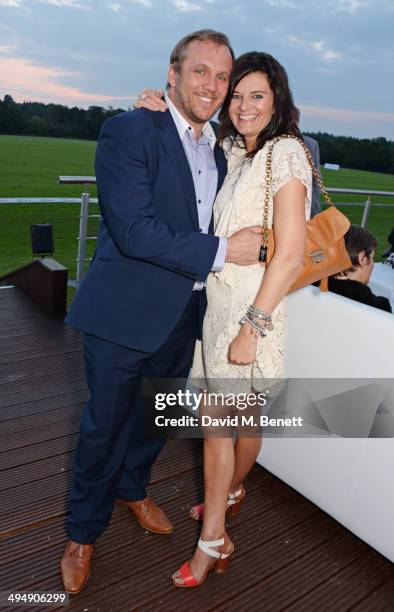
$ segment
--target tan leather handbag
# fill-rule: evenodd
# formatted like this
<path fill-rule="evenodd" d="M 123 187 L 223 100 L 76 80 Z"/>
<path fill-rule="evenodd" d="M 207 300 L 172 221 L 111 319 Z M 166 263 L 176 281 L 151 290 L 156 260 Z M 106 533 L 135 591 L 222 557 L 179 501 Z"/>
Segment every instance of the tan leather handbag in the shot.
<path fill-rule="evenodd" d="M 272 154 L 274 145 L 283 138 L 291 138 L 297 140 L 303 147 L 314 177 L 329 207 L 306 223 L 307 227 L 307 239 L 303 266 L 296 280 L 290 289 L 289 293 L 320 280 L 320 291 L 327 291 L 328 285 L 328 277 L 351 267 L 351 262 L 345 246 L 344 236 L 350 226 L 350 222 L 346 216 L 335 207 L 328 194 L 322 182 L 320 175 L 315 167 L 310 151 L 302 140 L 292 135 L 285 135 L 273 139 L 269 146 L 266 163 L 266 176 L 264 210 L 262 260 L 268 264 L 272 258 L 275 250 L 273 229 L 268 228 L 269 198 L 272 182 Z"/>

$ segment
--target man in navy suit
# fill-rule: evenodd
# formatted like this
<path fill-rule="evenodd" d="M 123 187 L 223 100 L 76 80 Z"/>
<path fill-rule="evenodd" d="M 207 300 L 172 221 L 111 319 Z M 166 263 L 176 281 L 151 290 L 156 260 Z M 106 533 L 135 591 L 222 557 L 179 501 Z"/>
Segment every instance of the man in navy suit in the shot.
<path fill-rule="evenodd" d="M 206 303 L 204 283 L 210 270 L 220 270 L 226 261 L 242 265 L 257 263 L 262 239 L 260 228 L 244 228 L 227 240 L 213 236 L 211 218 L 213 201 L 226 173 L 226 163 L 222 150 L 217 146 L 209 121 L 225 99 L 234 55 L 227 37 L 210 29 L 193 33 L 180 41 L 173 50 L 168 75 L 168 109 L 164 114 L 141 110 L 120 114 L 106 122 L 101 131 L 96 154 L 96 173 L 102 219 L 94 259 L 77 293 L 67 318 L 67 323 L 83 331 L 86 369 L 90 398 L 83 412 L 75 461 L 67 526 L 70 539 L 60 564 L 66 592 L 78 593 L 88 579 L 94 542 L 108 525 L 116 498 L 129 507 L 143 527 L 157 533 L 170 533 L 173 527 L 163 512 L 146 494 L 152 464 L 163 446 L 161 441 L 144 439 L 143 423 L 142 378 L 186 378 L 192 362 L 195 340 L 201 329 Z"/>

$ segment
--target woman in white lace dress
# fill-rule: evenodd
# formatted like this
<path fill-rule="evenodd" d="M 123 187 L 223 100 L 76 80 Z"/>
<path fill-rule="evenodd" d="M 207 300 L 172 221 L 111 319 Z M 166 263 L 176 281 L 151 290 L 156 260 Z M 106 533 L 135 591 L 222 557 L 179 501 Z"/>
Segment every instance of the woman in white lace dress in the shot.
<path fill-rule="evenodd" d="M 275 254 L 266 268 L 261 265 L 243 266 L 226 263 L 222 271 L 210 274 L 207 283 L 208 306 L 204 321 L 202 342 L 197 342 L 191 378 L 198 386 L 216 392 L 225 391 L 234 385 L 242 393 L 267 389 L 267 379 L 284 377 L 287 324 L 286 295 L 302 266 L 306 236 L 306 221 L 310 214 L 312 177 L 303 147 L 297 140 L 285 138 L 274 144 L 272 155 L 272 175 L 269 202 L 268 226 L 274 228 Z M 221 128 L 219 136 L 228 159 L 228 174 L 214 204 L 214 235 L 228 237 L 241 228 L 263 223 L 267 152 L 272 139 L 285 133 L 303 138 L 292 118 L 294 106 L 285 71 L 279 63 L 267 53 L 246 53 L 236 60 L 230 79 L 229 91 L 220 115 Z M 192 508 L 192 518 L 203 519 L 200 543 L 192 559 L 172 576 L 176 586 L 195 586 L 203 582 L 212 566 L 222 570 L 234 548 L 225 528 L 225 510 L 238 510 L 246 492 L 242 484 L 255 461 L 262 441 L 257 437 L 243 437 L 241 432 L 234 443 L 231 436 L 222 438 L 206 436 L 204 442 L 205 503 Z M 248 319 L 242 326 L 239 321 L 250 309 Z M 265 337 L 261 337 L 259 328 L 264 328 Z M 212 554 L 222 553 L 220 560 Z"/>

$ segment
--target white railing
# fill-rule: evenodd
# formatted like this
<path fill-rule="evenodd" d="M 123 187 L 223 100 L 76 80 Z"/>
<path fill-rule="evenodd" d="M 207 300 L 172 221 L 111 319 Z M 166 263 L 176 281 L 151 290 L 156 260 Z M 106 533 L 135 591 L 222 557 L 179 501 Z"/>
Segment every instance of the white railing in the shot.
<path fill-rule="evenodd" d="M 82 198 L 66 198 L 44 197 L 32 198 L 22 197 L 20 198 L 0 198 L 0 204 L 5 204 L 36 203 L 80 203 Z"/>
<path fill-rule="evenodd" d="M 84 188 L 80 200 L 81 204 L 78 242 L 77 265 L 76 286 L 78 287 L 85 273 L 85 262 L 90 260 L 90 258 L 86 258 L 86 244 L 87 240 L 96 240 L 98 236 L 87 236 L 88 218 L 99 218 L 102 216 L 89 214 L 89 204 L 98 202 L 97 198 L 91 198 L 88 189 L 88 184 L 96 184 L 96 178 L 91 176 L 59 176 L 57 181 L 61 184 L 83 184 Z"/>
<path fill-rule="evenodd" d="M 78 286 L 84 276 L 85 270 L 85 262 L 90 261 L 90 258 L 86 258 L 86 244 L 87 240 L 96 240 L 97 236 L 87 236 L 87 227 L 89 218 L 101 218 L 100 214 L 89 214 L 89 207 L 91 203 L 98 203 L 97 198 L 91 198 L 88 189 L 88 185 L 96 184 L 96 178 L 93 176 L 59 176 L 57 181 L 61 184 L 79 184 L 85 186 L 80 198 L 0 198 L 0 204 L 15 203 L 80 203 L 80 217 L 78 242 L 77 267 L 77 272 L 76 285 Z M 372 196 L 385 197 L 394 197 L 394 192 L 373 190 L 338 188 L 327 188 L 328 192 L 334 194 L 341 194 L 367 196 L 364 207 L 361 223 L 361 227 L 366 227 L 368 220 L 370 209 L 373 204 L 371 200 Z M 353 205 L 359 205 L 362 203 L 353 203 L 342 202 L 340 206 Z"/>
<path fill-rule="evenodd" d="M 372 196 L 394 197 L 394 192 L 365 190 L 340 188 L 326 188 L 329 193 L 343 194 L 356 195 L 363 195 L 367 196 L 367 200 L 365 201 L 362 219 L 360 225 L 365 228 L 367 224 L 370 208 L 372 204 L 371 199 Z M 341 203 L 341 205 L 348 205 L 354 203 Z"/>

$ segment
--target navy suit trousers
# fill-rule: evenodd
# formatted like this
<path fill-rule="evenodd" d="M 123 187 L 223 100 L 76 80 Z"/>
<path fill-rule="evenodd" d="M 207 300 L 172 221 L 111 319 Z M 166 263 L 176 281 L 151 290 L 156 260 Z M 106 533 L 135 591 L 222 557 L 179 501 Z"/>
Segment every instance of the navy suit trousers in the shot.
<path fill-rule="evenodd" d="M 83 411 L 74 466 L 74 479 L 70 495 L 70 515 L 67 521 L 67 528 L 70 539 L 83 544 L 93 543 L 106 527 L 110 519 L 116 497 L 131 501 L 143 499 L 146 495 L 146 487 L 149 483 L 151 467 L 164 444 L 163 440 L 149 440 L 144 437 L 142 385 L 144 378 L 187 378 L 192 362 L 198 323 L 198 310 L 203 296 L 194 291 L 181 318 L 164 344 L 153 355 L 128 348 L 88 334 L 84 334 L 85 364 L 90 397 Z"/>

